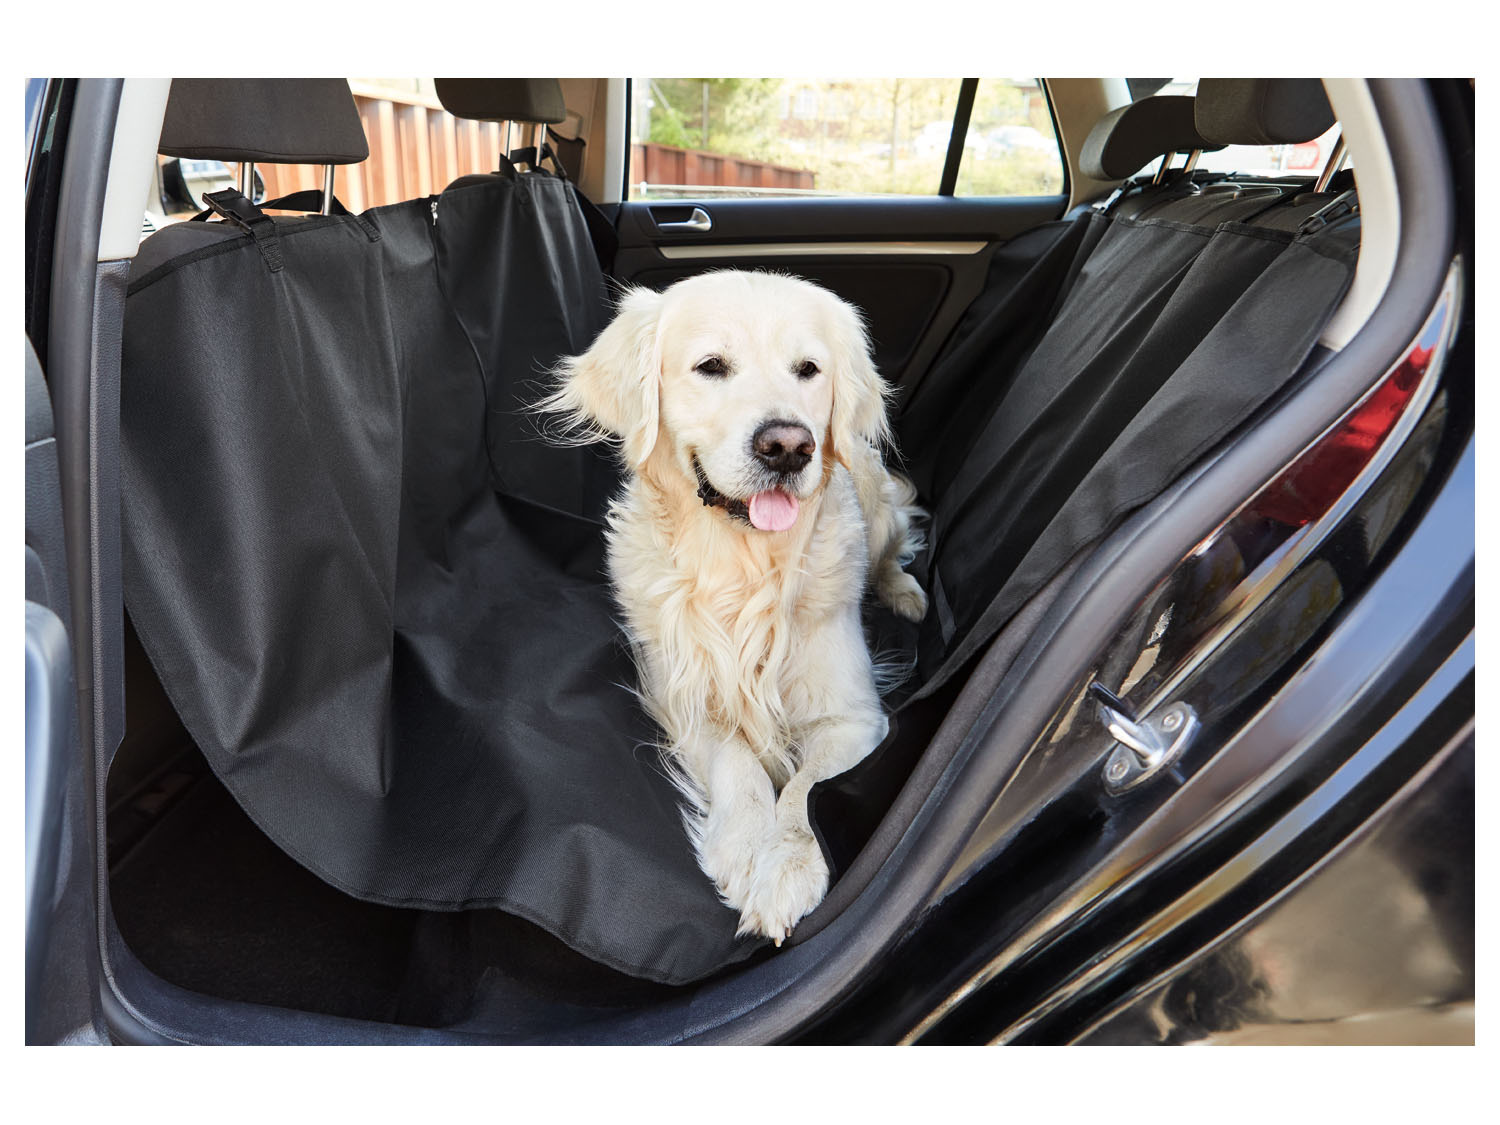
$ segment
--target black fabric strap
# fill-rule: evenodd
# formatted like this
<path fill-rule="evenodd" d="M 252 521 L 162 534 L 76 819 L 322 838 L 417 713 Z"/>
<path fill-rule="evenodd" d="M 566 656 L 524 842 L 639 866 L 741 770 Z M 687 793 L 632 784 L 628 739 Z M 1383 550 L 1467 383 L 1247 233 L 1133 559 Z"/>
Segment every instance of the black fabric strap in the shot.
<path fill-rule="evenodd" d="M 290 210 L 317 213 L 321 212 L 323 196 L 321 189 L 306 189 L 262 202 L 259 206 L 264 210 Z M 361 228 L 372 243 L 380 240 L 379 228 L 366 217 L 352 212 L 334 195 L 330 202 L 330 215 L 352 218 Z"/>
<path fill-rule="evenodd" d="M 287 210 L 320 213 L 322 206 L 322 192 L 318 189 L 305 189 L 253 205 L 261 212 L 268 210 Z M 370 242 L 380 241 L 380 232 L 375 223 L 363 216 L 354 214 L 334 195 L 330 205 L 330 215 L 352 218 L 361 228 Z M 219 212 L 211 206 L 195 215 L 191 221 L 206 221 L 210 216 Z"/>
<path fill-rule="evenodd" d="M 322 211 L 322 192 L 318 189 L 305 189 L 259 203 L 259 207 L 263 210 L 279 209 L 301 211 L 310 213 Z M 335 195 L 330 202 L 330 214 L 346 216 L 352 214 Z"/>
<path fill-rule="evenodd" d="M 230 188 L 202 196 L 209 210 L 196 216 L 194 221 L 206 219 L 208 213 L 214 213 L 248 233 L 253 239 L 268 269 L 272 272 L 279 272 L 284 266 L 274 221 L 238 190 Z"/>
<path fill-rule="evenodd" d="M 564 136 L 549 126 L 546 134 L 551 140 L 556 159 L 562 170 L 570 179 L 576 182 L 581 171 L 583 153 L 588 143 L 581 137 L 570 138 Z"/>
<path fill-rule="evenodd" d="M 539 158 L 535 145 L 523 147 L 509 151 L 508 158 L 512 164 L 525 164 L 534 169 L 540 169 L 541 161 L 550 161 L 557 175 L 564 179 L 568 177 L 551 145 L 544 143 Z"/>
<path fill-rule="evenodd" d="M 1269 200 L 1266 204 L 1243 215 L 1237 215 L 1234 221 L 1239 224 L 1249 224 L 1255 219 L 1281 206 L 1294 197 L 1295 192 L 1287 190 L 1281 190 L 1273 199 Z"/>

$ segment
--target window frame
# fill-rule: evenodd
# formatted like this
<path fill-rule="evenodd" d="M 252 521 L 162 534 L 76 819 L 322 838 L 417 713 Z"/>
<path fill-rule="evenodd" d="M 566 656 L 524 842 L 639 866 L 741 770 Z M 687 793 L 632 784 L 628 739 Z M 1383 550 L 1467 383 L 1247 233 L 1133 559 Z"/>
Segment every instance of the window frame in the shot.
<path fill-rule="evenodd" d="M 1040 198 L 1036 196 L 955 195 L 979 78 L 961 78 L 959 92 L 953 116 L 948 147 L 938 190 L 934 193 L 912 194 L 893 194 L 887 198 L 892 202 L 910 199 L 950 198 L 986 199 Z M 635 104 L 635 77 L 626 77 L 624 93 L 624 134 L 626 138 L 622 159 L 622 203 L 698 202 L 697 196 L 670 201 L 642 199 L 632 195 L 631 171 L 632 147 L 629 139 L 633 134 Z M 1035 78 L 1046 104 L 1062 173 L 1062 183 L 1056 195 L 1071 199 L 1072 173 L 1061 136 L 1048 78 Z M 821 198 L 834 199 L 856 197 L 851 195 L 831 194 Z M 701 201 L 710 201 L 719 197 L 705 196 Z"/>

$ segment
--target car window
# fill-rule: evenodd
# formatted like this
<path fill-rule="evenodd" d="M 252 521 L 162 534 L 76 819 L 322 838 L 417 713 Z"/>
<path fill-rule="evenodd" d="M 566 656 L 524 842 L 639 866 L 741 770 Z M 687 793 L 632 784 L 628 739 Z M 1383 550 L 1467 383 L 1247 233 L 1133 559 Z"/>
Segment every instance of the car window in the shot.
<path fill-rule="evenodd" d="M 1197 164 L 1200 170 L 1264 177 L 1287 176 L 1317 176 L 1332 153 L 1340 133 L 1340 126 L 1336 123 L 1322 135 L 1304 143 L 1260 146 L 1233 145 L 1214 152 L 1203 152 Z M 1153 92 L 1162 95 L 1196 95 L 1199 78 L 1173 78 Z M 1132 80 L 1132 94 L 1138 82 L 1158 82 L 1162 80 Z M 1352 160 L 1345 159 L 1345 167 L 1352 167 Z"/>
<path fill-rule="evenodd" d="M 1064 170 L 1046 96 L 1038 80 L 1022 78 L 981 78 L 978 82 L 954 194 L 961 196 L 1001 196 L 1056 195 L 1064 190 Z"/>
<path fill-rule="evenodd" d="M 629 197 L 639 200 L 740 197 L 932 195 L 939 193 L 962 82 L 959 78 L 775 78 L 693 79 L 637 78 L 632 80 Z M 1056 194 L 1064 177 L 1043 90 L 1035 79 L 981 79 L 959 179 L 959 194 Z"/>

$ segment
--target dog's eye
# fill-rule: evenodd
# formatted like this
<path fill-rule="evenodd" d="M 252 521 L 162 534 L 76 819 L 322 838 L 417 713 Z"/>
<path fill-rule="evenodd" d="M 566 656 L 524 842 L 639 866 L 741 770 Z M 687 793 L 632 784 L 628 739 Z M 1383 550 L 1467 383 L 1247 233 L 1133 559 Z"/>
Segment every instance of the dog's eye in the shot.
<path fill-rule="evenodd" d="M 712 377 L 721 377 L 728 374 L 728 366 L 722 357 L 714 355 L 704 358 L 696 364 L 694 370 L 705 376 Z"/>
<path fill-rule="evenodd" d="M 818 374 L 820 369 L 816 363 L 810 360 L 803 360 L 795 369 L 795 373 L 799 379 L 807 380 L 812 378 Z"/>

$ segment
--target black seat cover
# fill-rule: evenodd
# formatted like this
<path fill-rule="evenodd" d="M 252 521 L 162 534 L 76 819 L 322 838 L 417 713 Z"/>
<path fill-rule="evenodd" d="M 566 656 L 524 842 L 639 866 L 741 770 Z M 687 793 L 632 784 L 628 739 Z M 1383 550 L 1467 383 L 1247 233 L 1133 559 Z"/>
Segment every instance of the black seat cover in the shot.
<path fill-rule="evenodd" d="M 566 182 L 544 175 L 498 176 L 439 197 L 436 226 L 427 199 L 366 212 L 378 242 L 348 215 L 276 221 L 284 268 L 272 274 L 245 235 L 216 224 L 180 224 L 143 251 L 127 301 L 122 414 L 126 599 L 144 646 L 184 723 L 237 800 L 283 849 L 335 886 L 374 902 L 440 909 L 499 907 L 539 923 L 588 956 L 628 972 L 672 983 L 694 979 L 754 951 L 696 865 L 631 687 L 633 674 L 604 576 L 599 511 L 618 478 L 596 452 L 547 447 L 519 409 L 556 356 L 585 349 L 608 316 L 605 288 Z"/>
<path fill-rule="evenodd" d="M 278 270 L 250 235 L 226 224 L 179 224 L 150 238 L 135 262 L 127 298 L 121 411 L 125 596 L 143 645 L 183 722 L 229 790 L 273 841 L 327 881 L 365 900 L 432 909 L 500 908 L 534 921 L 592 959 L 667 984 L 697 980 L 756 952 L 696 865 L 632 685 L 634 677 L 603 570 L 602 509 L 619 478 L 597 451 L 549 448 L 522 409 L 559 355 L 584 351 L 609 315 L 606 291 L 570 184 L 534 173 L 487 176 L 434 197 L 349 215 L 274 220 Z M 920 386 L 899 420 L 903 448 L 933 510 L 929 613 L 907 702 L 932 696 L 1066 560 L 1172 481 L 1295 374 L 1350 279 L 1358 230 L 1346 223 L 1307 233 L 1246 218 L 1229 202 L 1194 210 L 1195 221 L 1092 214 L 1066 230 L 1016 283 L 1035 295 L 988 306 L 1002 328 L 1029 316 L 1046 326 L 1033 346 L 987 349 L 984 318 Z M 859 770 L 896 770 L 902 757 L 884 752 Z M 905 725 L 910 753 L 921 752 L 921 725 Z"/>

